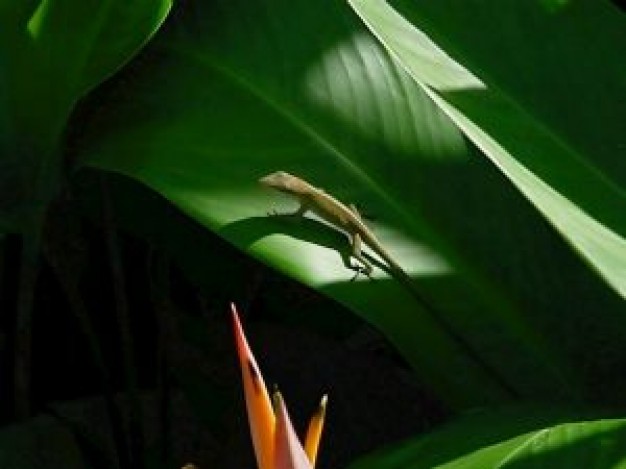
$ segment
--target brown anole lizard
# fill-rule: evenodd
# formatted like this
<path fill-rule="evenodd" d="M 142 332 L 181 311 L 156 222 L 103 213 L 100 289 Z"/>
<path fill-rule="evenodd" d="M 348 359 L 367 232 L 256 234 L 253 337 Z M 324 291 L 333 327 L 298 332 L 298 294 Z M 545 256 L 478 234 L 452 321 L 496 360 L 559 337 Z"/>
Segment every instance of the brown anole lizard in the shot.
<path fill-rule="evenodd" d="M 261 184 L 272 188 L 295 197 L 301 205 L 292 215 L 302 216 L 308 211 L 312 212 L 333 226 L 346 233 L 350 238 L 352 249 L 352 256 L 359 261 L 361 266 L 356 268 L 369 276 L 373 269 L 371 263 L 362 253 L 362 244 L 368 245 L 387 265 L 391 269 L 391 273 L 400 276 L 403 281 L 409 280 L 409 276 L 398 263 L 382 245 L 375 235 L 363 222 L 356 207 L 346 205 L 321 189 L 314 186 L 302 179 L 283 171 L 277 171 L 259 179 Z"/>
<path fill-rule="evenodd" d="M 357 271 L 362 271 L 368 275 L 372 273 L 372 265 L 364 256 L 361 250 L 362 243 L 370 247 L 389 267 L 391 275 L 404 286 L 440 326 L 445 331 L 457 342 L 460 347 L 478 363 L 482 364 L 486 371 L 505 389 L 513 395 L 518 394 L 489 363 L 485 362 L 469 343 L 451 327 L 440 313 L 420 295 L 413 283 L 412 279 L 382 245 L 375 235 L 365 224 L 354 206 L 347 206 L 323 190 L 314 186 L 302 179 L 283 171 L 277 171 L 259 179 L 261 184 L 272 188 L 295 197 L 300 202 L 300 206 L 292 215 L 301 216 L 310 211 L 350 236 L 352 247 L 352 256 L 358 260 L 363 267 Z"/>

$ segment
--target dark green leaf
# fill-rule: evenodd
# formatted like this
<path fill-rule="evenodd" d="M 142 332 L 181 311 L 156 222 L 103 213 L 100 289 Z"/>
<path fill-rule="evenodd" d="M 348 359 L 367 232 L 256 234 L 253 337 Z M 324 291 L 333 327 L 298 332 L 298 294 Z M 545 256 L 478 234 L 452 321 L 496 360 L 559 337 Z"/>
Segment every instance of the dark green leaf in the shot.
<path fill-rule="evenodd" d="M 138 2 L 116 1 L 44 0 L 40 2 L 18 2 L 7 0 L 0 7 L 0 35 L 0 124 L 3 130 L 0 140 L 0 229 L 16 231 L 32 231 L 34 220 L 40 215 L 58 184 L 62 168 L 60 138 L 73 106 L 85 93 L 117 70 L 146 42 L 167 15 L 172 0 L 142 0 Z"/>

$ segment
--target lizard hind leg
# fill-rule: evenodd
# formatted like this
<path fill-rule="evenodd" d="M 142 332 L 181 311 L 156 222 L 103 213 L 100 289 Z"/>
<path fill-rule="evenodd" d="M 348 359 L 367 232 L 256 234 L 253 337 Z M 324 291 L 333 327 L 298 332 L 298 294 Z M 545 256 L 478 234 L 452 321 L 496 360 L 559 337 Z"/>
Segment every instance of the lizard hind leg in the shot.
<path fill-rule="evenodd" d="M 361 265 L 357 267 L 357 276 L 360 271 L 369 277 L 370 277 L 373 269 L 371 264 L 365 257 L 362 252 L 362 241 L 361 236 L 357 233 L 352 234 L 352 245 L 353 251 L 351 255 L 359 261 Z M 357 208 L 354 204 L 350 204 L 349 207 L 353 214 L 360 220 L 361 216 Z"/>
<path fill-rule="evenodd" d="M 360 236 L 357 232 L 352 235 L 352 256 L 359 261 L 360 265 L 356 266 L 357 273 L 354 278 L 360 273 L 364 273 L 366 276 L 370 277 L 373 269 L 371 263 L 367 260 L 363 254 L 361 249 L 362 241 Z"/>

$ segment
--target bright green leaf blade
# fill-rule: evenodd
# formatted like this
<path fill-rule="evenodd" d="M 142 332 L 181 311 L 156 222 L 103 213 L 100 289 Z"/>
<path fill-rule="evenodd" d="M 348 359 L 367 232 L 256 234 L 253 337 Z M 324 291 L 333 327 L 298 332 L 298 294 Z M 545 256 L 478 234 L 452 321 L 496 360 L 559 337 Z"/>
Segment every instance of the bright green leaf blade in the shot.
<path fill-rule="evenodd" d="M 626 170 L 619 163 L 626 155 L 623 136 L 626 113 L 624 106 L 616 105 L 615 97 L 626 95 L 626 69 L 620 56 L 612 51 L 614 43 L 626 42 L 626 31 L 619 13 L 603 2 L 572 2 L 558 16 L 551 10 L 532 2 L 501 4 L 496 10 L 500 16 L 496 19 L 487 4 L 438 2 L 437 7 L 427 2 L 398 2 L 417 22 L 421 21 L 441 37 L 457 57 L 475 66 L 484 76 L 484 90 L 476 85 L 476 79 L 447 56 L 382 0 L 349 0 L 352 6 L 374 33 L 437 104 L 492 161 L 605 280 L 622 296 L 626 296 L 626 194 Z M 577 30 L 594 32 L 593 45 L 582 46 Z M 561 75 L 568 70 L 567 96 L 553 78 Z M 553 38 L 549 52 L 532 41 L 534 37 Z M 477 35 L 462 43 L 459 28 L 470 29 Z M 457 74 L 453 90 L 447 77 L 451 69 Z M 589 66 L 584 54 L 593 54 L 594 67 Z M 516 70 L 524 74 L 525 80 L 511 73 Z M 471 19 L 471 27 L 460 21 Z"/>
<path fill-rule="evenodd" d="M 587 420 L 548 409 L 524 409 L 493 412 L 481 412 L 461 418 L 432 433 L 403 443 L 394 448 L 382 450 L 351 465 L 348 469 L 462 469 L 517 468 L 522 469 L 557 468 L 622 469 L 626 467 L 626 419 Z"/>
<path fill-rule="evenodd" d="M 456 129 L 359 26 L 348 6 L 330 1 L 325 4 L 256 1 L 243 7 L 231 1 L 192 6 L 155 43 L 151 53 L 125 76 L 123 84 L 101 99 L 111 107 L 88 119 L 80 152 L 93 166 L 127 174 L 155 189 L 187 213 L 238 246 L 341 301 L 383 330 L 438 394 L 455 407 L 505 400 L 514 394 L 571 398 L 579 393 L 558 356 L 541 342 L 511 298 L 455 249 L 420 210 L 428 196 L 419 191 L 419 182 L 440 167 L 460 172 L 468 170 L 470 151 Z M 378 219 L 372 226 L 383 243 L 412 276 L 426 298 L 439 309 L 437 320 L 397 283 L 377 268 L 374 280 L 356 279 L 340 258 L 348 249 L 344 236 L 312 220 L 299 223 L 265 217 L 269 210 L 293 210 L 295 203 L 259 187 L 256 179 L 280 168 L 305 177 L 345 201 L 357 201 Z"/>
<path fill-rule="evenodd" d="M 14 132 L 31 131 L 30 138 L 44 137 L 55 138 L 61 130 L 74 103 L 91 88 L 98 84 L 122 66 L 148 40 L 165 18 L 171 6 L 171 0 L 145 0 L 131 3 L 114 0 L 93 3 L 70 0 L 42 0 L 44 1 L 17 5 L 9 1 L 0 12 L 5 15 L 1 20 L 11 24 L 11 28 L 3 31 L 5 41 L 0 48 L 0 55 L 5 65 L 6 83 L 12 99 L 4 104 L 9 108 L 8 114 L 16 121 Z"/>
<path fill-rule="evenodd" d="M 172 0 L 143 0 L 130 3 L 113 0 L 93 3 L 86 2 L 43 0 L 28 21 L 26 28 L 36 51 L 47 63 L 48 78 L 59 84 L 66 81 L 73 87 L 72 95 L 80 96 L 112 74 L 133 56 L 144 43 L 153 35 L 167 15 L 171 7 Z"/>

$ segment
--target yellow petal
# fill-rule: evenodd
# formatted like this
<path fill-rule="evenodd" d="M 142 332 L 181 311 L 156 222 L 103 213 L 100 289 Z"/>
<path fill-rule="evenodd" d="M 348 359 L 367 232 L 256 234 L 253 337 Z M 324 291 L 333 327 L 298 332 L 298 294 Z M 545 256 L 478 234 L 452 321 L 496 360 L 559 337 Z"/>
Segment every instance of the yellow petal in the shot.
<path fill-rule="evenodd" d="M 287 409 L 281 395 L 278 391 L 273 394 L 276 414 L 275 449 L 275 464 L 274 469 L 312 469 L 312 466 L 294 430 L 288 415 Z"/>
<path fill-rule="evenodd" d="M 274 434 L 276 421 L 270 400 L 262 376 L 246 339 L 234 304 L 231 304 L 233 324 L 237 348 L 242 374 L 249 424 L 257 461 L 259 469 L 274 469 Z"/>
<path fill-rule="evenodd" d="M 316 460 L 324 424 L 327 402 L 327 397 L 325 394 L 321 400 L 320 404 L 314 415 L 312 417 L 307 432 L 305 440 L 305 451 L 311 463 L 311 467 L 315 467 Z"/>

